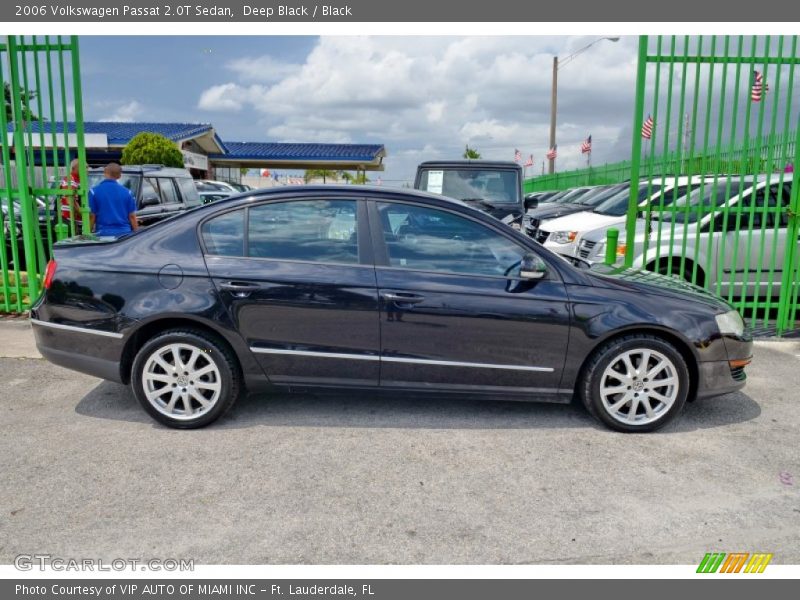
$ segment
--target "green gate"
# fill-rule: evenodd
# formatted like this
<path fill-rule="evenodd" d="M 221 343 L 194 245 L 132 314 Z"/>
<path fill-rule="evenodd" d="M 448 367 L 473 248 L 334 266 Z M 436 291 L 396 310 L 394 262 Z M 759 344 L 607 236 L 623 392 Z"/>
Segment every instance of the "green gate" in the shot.
<path fill-rule="evenodd" d="M 73 202 L 67 203 L 68 219 L 62 216 L 61 197 L 79 196 L 83 226 L 88 227 L 87 183 L 78 44 L 77 37 L 47 36 L 7 36 L 5 43 L 0 44 L 0 82 L 4 88 L 5 109 L 0 115 L 0 127 L 3 133 L 0 191 L 0 312 L 21 312 L 29 308 L 41 291 L 42 279 L 54 240 L 77 234 Z M 70 161 L 79 158 L 81 182 L 77 189 L 58 190 L 62 178 L 68 175 Z"/>
<path fill-rule="evenodd" d="M 795 85 L 798 36 L 640 36 L 632 147 L 631 180 L 650 187 L 655 197 L 645 206 L 639 205 L 637 185 L 632 185 L 626 229 L 617 250 L 627 266 L 643 267 L 692 280 L 730 301 L 754 329 L 780 334 L 797 326 L 800 271 L 798 228 L 800 221 L 800 185 L 794 185 L 793 170 L 800 165 L 800 87 Z"/>

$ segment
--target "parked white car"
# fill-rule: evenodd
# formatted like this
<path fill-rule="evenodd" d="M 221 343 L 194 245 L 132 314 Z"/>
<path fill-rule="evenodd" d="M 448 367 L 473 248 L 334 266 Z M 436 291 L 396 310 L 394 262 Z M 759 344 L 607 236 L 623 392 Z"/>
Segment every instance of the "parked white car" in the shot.
<path fill-rule="evenodd" d="M 548 233 L 544 246 L 555 252 L 570 258 L 577 256 L 581 239 L 588 233 L 597 230 L 602 230 L 604 235 L 607 230 L 613 227 L 624 228 L 628 208 L 630 192 L 627 187 L 591 210 L 572 214 L 543 222 L 539 230 L 541 236 Z M 648 206 L 667 206 L 674 200 L 686 195 L 690 189 L 698 188 L 703 178 L 699 176 L 691 177 L 681 176 L 655 179 L 651 182 L 640 182 L 638 196 L 640 209 L 644 209 Z"/>
<path fill-rule="evenodd" d="M 633 267 L 678 276 L 706 287 L 723 295 L 746 296 L 779 296 L 786 249 L 792 181 L 792 173 L 754 177 L 722 177 L 678 199 L 666 210 L 653 212 L 649 223 L 643 218 L 637 219 L 636 234 L 633 240 Z M 584 235 L 579 245 L 578 258 L 588 264 L 604 261 L 606 233 L 599 229 Z M 621 227 L 617 253 L 617 264 L 621 264 L 628 244 L 624 231 Z M 800 240 L 793 241 L 800 252 Z"/>

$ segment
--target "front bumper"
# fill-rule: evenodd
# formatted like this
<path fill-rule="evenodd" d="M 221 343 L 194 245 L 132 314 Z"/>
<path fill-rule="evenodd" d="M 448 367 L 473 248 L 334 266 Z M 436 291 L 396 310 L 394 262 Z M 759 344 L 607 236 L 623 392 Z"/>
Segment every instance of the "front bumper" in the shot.
<path fill-rule="evenodd" d="M 745 386 L 746 380 L 746 376 L 743 368 L 732 369 L 728 361 L 715 361 L 711 362 L 704 362 L 698 363 L 698 381 L 697 398 L 707 398 L 727 394 L 741 389 Z"/>
<path fill-rule="evenodd" d="M 725 394 L 742 389 L 746 382 L 745 365 L 748 364 L 753 355 L 753 345 L 752 338 L 748 332 L 742 337 L 728 335 L 722 336 L 728 360 L 703 361 L 698 363 L 698 381 L 697 398 L 711 397 Z"/>

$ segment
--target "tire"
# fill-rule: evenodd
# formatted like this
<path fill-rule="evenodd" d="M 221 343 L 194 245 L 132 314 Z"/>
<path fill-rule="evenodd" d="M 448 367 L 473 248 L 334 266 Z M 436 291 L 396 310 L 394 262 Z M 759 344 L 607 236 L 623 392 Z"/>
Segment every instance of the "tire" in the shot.
<path fill-rule="evenodd" d="M 578 385 L 579 394 L 588 411 L 603 424 L 616 431 L 632 433 L 654 431 L 666 425 L 680 413 L 688 397 L 690 382 L 689 370 L 683 357 L 673 345 L 662 339 L 651 335 L 637 334 L 614 339 L 597 349 L 587 364 Z M 648 367 L 647 371 L 639 370 L 646 357 Z"/>
<path fill-rule="evenodd" d="M 676 277 L 684 280 L 690 283 L 695 283 L 693 280 L 693 266 L 691 262 L 686 262 L 682 271 L 680 267 L 680 257 L 675 257 L 670 267 L 667 261 L 663 261 L 656 267 L 651 267 L 648 269 L 663 275 Z M 697 280 L 696 285 L 702 287 L 704 282 L 705 276 L 702 270 L 698 266 L 697 273 Z"/>
<path fill-rule="evenodd" d="M 182 429 L 198 428 L 210 424 L 228 411 L 237 399 L 242 388 L 239 365 L 231 350 L 215 336 L 201 331 L 190 329 L 177 329 L 164 332 L 147 341 L 138 352 L 133 362 L 131 384 L 134 394 L 144 409 L 157 421 L 167 426 Z M 184 368 L 176 369 L 176 355 Z"/>

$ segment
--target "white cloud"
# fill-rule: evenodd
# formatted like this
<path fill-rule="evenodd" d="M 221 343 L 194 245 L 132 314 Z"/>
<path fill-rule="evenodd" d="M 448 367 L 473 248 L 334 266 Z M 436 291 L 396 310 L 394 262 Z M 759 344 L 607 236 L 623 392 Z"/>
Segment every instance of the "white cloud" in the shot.
<path fill-rule="evenodd" d="M 102 122 L 131 122 L 135 120 L 143 113 L 144 109 L 142 105 L 137 100 L 132 100 L 126 103 L 108 106 L 104 107 L 114 111 L 98 120 Z"/>
<path fill-rule="evenodd" d="M 547 150 L 553 53 L 565 57 L 593 41 L 591 37 L 343 37 L 322 37 L 301 65 L 288 65 L 269 57 L 242 57 L 228 64 L 236 80 L 207 88 L 198 100 L 200 109 L 240 111 L 259 127 L 250 139 L 317 142 L 382 142 L 388 147 L 386 164 L 393 178 L 410 179 L 419 160 L 461 156 L 465 143 L 478 149 L 485 158 L 512 159 L 515 147 L 539 160 Z M 636 38 L 624 38 L 618 43 L 600 42 L 559 71 L 559 169 L 582 165 L 579 144 L 590 132 L 593 136 L 595 163 L 616 159 L 628 142 L 633 101 L 636 53 Z"/>
<path fill-rule="evenodd" d="M 228 69 L 232 71 L 243 81 L 270 82 L 278 81 L 299 69 L 299 65 L 292 64 L 283 62 L 268 55 L 257 57 L 244 57 L 232 60 L 226 65 Z"/>
<path fill-rule="evenodd" d="M 262 86 L 257 84 L 246 86 L 242 86 L 235 83 L 226 83 L 224 84 L 216 85 L 203 91 L 198 102 L 198 108 L 206 110 L 217 111 L 239 111 L 244 107 L 248 105 L 257 105 L 267 89 Z"/>

